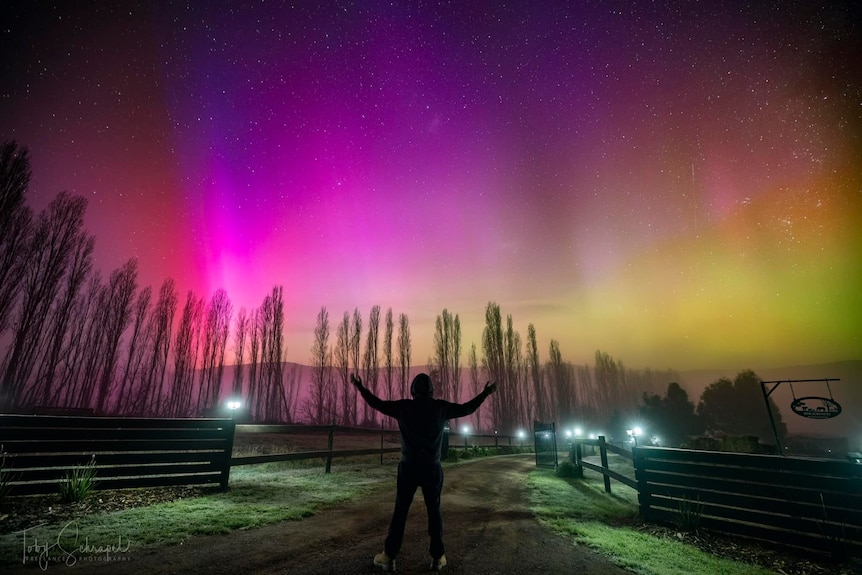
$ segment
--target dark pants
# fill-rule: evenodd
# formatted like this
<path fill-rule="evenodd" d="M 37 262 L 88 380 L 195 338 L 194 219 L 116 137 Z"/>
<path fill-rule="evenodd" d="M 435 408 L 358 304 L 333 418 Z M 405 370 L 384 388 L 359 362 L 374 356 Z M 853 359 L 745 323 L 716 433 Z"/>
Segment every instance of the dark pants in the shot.
<path fill-rule="evenodd" d="M 444 554 L 444 547 L 442 537 L 443 526 L 440 507 L 443 482 L 443 472 L 440 463 L 426 464 L 418 464 L 401 461 L 398 467 L 397 489 L 395 506 L 384 548 L 387 555 L 392 558 L 396 557 L 402 545 L 408 512 L 415 494 L 417 487 L 421 487 L 426 507 L 428 519 L 428 533 L 430 537 L 430 544 L 429 551 L 432 557 L 438 558 Z"/>

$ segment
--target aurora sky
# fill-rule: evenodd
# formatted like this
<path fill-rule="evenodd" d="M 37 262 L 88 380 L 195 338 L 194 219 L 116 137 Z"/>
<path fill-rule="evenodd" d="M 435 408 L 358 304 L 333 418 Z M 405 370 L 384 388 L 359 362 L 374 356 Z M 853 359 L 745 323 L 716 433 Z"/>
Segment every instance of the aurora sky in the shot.
<path fill-rule="evenodd" d="M 39 211 L 63 189 L 89 198 L 86 226 L 96 237 L 96 264 L 106 275 L 133 256 L 139 260 L 139 284 L 157 289 L 167 277 L 205 297 L 223 287 L 236 307 L 256 308 L 276 284 L 284 286 L 288 361 L 308 362 L 317 312 L 326 305 L 332 322 L 358 307 L 365 319 L 374 304 L 410 317 L 414 365 L 430 358 L 434 319 L 445 309 L 460 316 L 464 349 L 480 344 L 486 303 L 495 301 L 525 339 L 529 322 L 535 325 L 542 359 L 552 338 L 558 341 L 565 360 L 590 364 L 598 348 L 636 368 L 673 369 L 775 367 L 862 358 L 862 62 L 860 10 L 853 2 L 611 2 L 231 2 L 83 1 L 55 3 L 11 0 L 0 9 L 0 137 L 29 147 L 34 177 L 26 201 Z"/>

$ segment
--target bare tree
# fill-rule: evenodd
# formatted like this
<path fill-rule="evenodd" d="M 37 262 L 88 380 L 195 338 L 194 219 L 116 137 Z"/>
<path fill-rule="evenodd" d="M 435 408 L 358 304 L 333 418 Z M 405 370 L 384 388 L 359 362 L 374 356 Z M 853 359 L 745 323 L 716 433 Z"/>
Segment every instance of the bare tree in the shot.
<path fill-rule="evenodd" d="M 262 378 L 261 385 L 261 395 L 264 399 L 265 419 L 272 422 L 290 421 L 292 417 L 292 404 L 288 404 L 288 397 L 285 391 L 283 373 L 284 369 L 283 360 L 285 352 L 283 340 L 284 318 L 283 286 L 275 286 L 271 294 L 265 298 L 261 311 L 262 324 L 261 337 Z"/>
<path fill-rule="evenodd" d="M 350 394 L 349 375 L 351 342 L 350 321 L 350 315 L 346 310 L 337 328 L 336 341 L 334 352 L 334 364 L 341 380 L 340 391 L 335 401 L 341 400 L 339 419 L 345 425 L 350 425 L 355 422 L 349 421 L 350 413 L 350 401 L 356 399 Z"/>
<path fill-rule="evenodd" d="M 109 291 L 108 287 L 102 283 L 101 274 L 96 273 L 89 285 L 88 303 L 87 308 L 89 314 L 82 323 L 85 328 L 85 333 L 82 342 L 82 366 L 76 376 L 75 392 L 68 395 L 66 405 L 77 408 L 83 408 L 90 407 L 90 402 L 97 384 L 100 379 L 102 359 L 106 352 L 107 341 L 104 337 L 102 324 L 107 321 L 106 314 L 109 306 L 108 297 Z"/>
<path fill-rule="evenodd" d="M 19 147 L 16 141 L 6 141 L 0 147 L 0 224 L 0 239 L 5 239 L 5 234 L 10 231 L 7 226 L 13 219 L 15 213 L 24 207 L 24 196 L 32 176 L 29 159 L 29 150 L 25 147 Z"/>
<path fill-rule="evenodd" d="M 441 399 L 449 400 L 451 396 L 451 391 L 449 379 L 450 374 L 449 365 L 449 356 L 450 346 L 449 342 L 451 322 L 449 320 L 450 316 L 448 310 L 444 309 L 442 315 L 438 315 L 435 322 L 434 345 L 434 357 L 429 359 L 432 371 L 432 378 L 437 386 L 435 390 Z"/>
<path fill-rule="evenodd" d="M 75 324 L 73 319 L 81 289 L 92 268 L 92 255 L 95 239 L 91 236 L 83 234 L 76 237 L 76 244 L 73 250 L 68 272 L 64 279 L 64 285 L 55 304 L 53 312 L 49 315 L 47 328 L 49 332 L 44 351 L 41 355 L 41 364 L 32 389 L 33 395 L 25 399 L 25 403 L 36 402 L 47 405 L 54 403 L 58 394 L 56 380 L 62 378 L 58 373 L 61 362 L 68 359 L 70 350 L 67 343 L 74 338 L 70 332 L 82 330 L 83 324 Z"/>
<path fill-rule="evenodd" d="M 506 330 L 504 334 L 504 355 L 506 388 L 504 392 L 505 403 L 504 408 L 505 420 L 509 423 L 508 427 L 519 427 L 523 423 L 530 424 L 530 415 L 525 413 L 524 405 L 528 403 L 528 399 L 525 395 L 525 386 L 522 379 L 523 371 L 523 357 L 521 340 L 518 332 L 514 330 L 512 316 L 507 314 L 506 325 Z"/>
<path fill-rule="evenodd" d="M 283 292 L 283 286 L 276 286 L 273 290 L 272 300 L 273 304 L 273 327 L 271 331 L 270 360 L 270 384 L 273 391 L 273 402 L 280 404 L 281 408 L 273 411 L 278 411 L 278 421 L 289 422 L 293 419 L 293 403 L 289 402 L 285 387 L 284 372 L 284 362 L 287 351 L 284 342 L 284 328 L 285 324 Z"/>
<path fill-rule="evenodd" d="M 355 308 L 353 313 L 351 327 L 351 346 L 350 351 L 354 373 L 360 373 L 361 351 L 362 317 L 359 309 Z M 354 399 L 350 404 L 351 408 L 349 421 L 354 424 L 358 423 L 357 405 L 356 402 L 357 397 L 355 393 L 351 393 Z"/>
<path fill-rule="evenodd" d="M 254 309 L 251 315 L 249 330 L 249 378 L 248 403 L 252 416 L 255 421 L 259 421 L 263 419 L 263 407 L 261 403 L 260 378 L 259 374 L 260 370 L 260 363 L 261 323 L 260 310 Z"/>
<path fill-rule="evenodd" d="M 232 394 L 237 397 L 242 395 L 243 389 L 243 375 L 245 354 L 250 323 L 245 307 L 241 307 L 237 315 L 234 330 L 234 356 L 235 360 L 234 375 L 232 387 Z"/>
<path fill-rule="evenodd" d="M 328 311 L 322 306 L 317 317 L 314 333 L 314 340 L 311 350 L 311 357 L 312 379 L 308 397 L 305 404 L 305 412 L 311 423 L 320 424 L 331 423 L 333 419 L 334 405 L 332 400 L 331 354 L 329 346 L 329 338 L 330 332 Z"/>
<path fill-rule="evenodd" d="M 407 398 L 408 394 L 407 388 L 410 375 L 411 359 L 411 336 L 408 316 L 403 313 L 399 315 L 399 326 L 397 343 L 399 360 L 399 371 L 401 386 L 401 396 Z"/>
<path fill-rule="evenodd" d="M 527 349 L 527 364 L 532 385 L 535 401 L 535 415 L 537 420 L 544 421 L 548 421 L 550 417 L 550 412 L 547 397 L 545 392 L 542 372 L 539 357 L 535 326 L 531 322 L 528 326 Z"/>
<path fill-rule="evenodd" d="M 459 315 L 451 313 L 445 308 L 441 315 L 437 316 L 435 324 L 435 356 L 432 362 L 436 369 L 442 393 L 443 399 L 455 401 L 460 401 L 461 343 L 461 332 Z"/>
<path fill-rule="evenodd" d="M 154 415 L 160 412 L 168 358 L 170 350 L 171 332 L 178 301 L 174 279 L 168 278 L 162 284 L 159 294 L 159 298 L 153 310 L 150 320 L 148 330 L 150 335 L 147 366 L 143 376 L 142 384 L 135 402 L 131 406 L 133 413 L 140 415 Z"/>
<path fill-rule="evenodd" d="M 486 307 L 486 324 L 483 330 L 482 343 L 483 354 L 482 365 L 490 381 L 494 381 L 500 383 L 501 393 L 497 393 L 492 396 L 492 410 L 493 424 L 496 429 L 504 429 L 512 432 L 510 425 L 514 423 L 506 420 L 506 414 L 508 407 L 508 395 L 504 396 L 503 390 L 507 389 L 503 341 L 502 320 L 499 305 L 493 302 L 489 302 Z"/>
<path fill-rule="evenodd" d="M 588 365 L 580 365 L 572 367 L 576 383 L 577 401 L 574 406 L 576 421 L 585 422 L 598 423 L 598 412 L 599 408 L 598 401 L 594 388 L 592 376 L 592 371 Z"/>
<path fill-rule="evenodd" d="M 82 289 L 74 304 L 70 324 L 76 327 L 69 330 L 63 360 L 59 366 L 60 374 L 56 392 L 51 398 L 51 402 L 57 405 L 70 406 L 77 405 L 82 395 L 87 378 L 91 378 L 96 368 L 95 363 L 99 356 L 97 333 L 99 309 L 102 295 L 101 274 L 96 272 L 89 276 L 86 288 Z"/>
<path fill-rule="evenodd" d="M 609 419 L 613 413 L 619 411 L 622 406 L 620 369 L 617 363 L 608 353 L 597 350 L 595 354 L 595 388 L 599 395 L 600 418 Z"/>
<path fill-rule="evenodd" d="M 480 378 L 476 344 L 471 344 L 470 350 L 468 353 L 468 370 L 470 375 L 471 389 L 473 396 L 477 395 L 481 392 L 480 385 Z M 482 429 L 483 427 L 481 421 L 480 410 L 477 410 L 474 414 L 476 429 Z"/>
<path fill-rule="evenodd" d="M 126 350 L 126 360 L 119 388 L 116 394 L 114 412 L 120 415 L 125 414 L 129 401 L 133 386 L 139 383 L 144 355 L 145 343 L 148 337 L 146 329 L 146 321 L 150 308 L 152 296 L 152 288 L 148 286 L 139 291 L 133 310 L 132 330 Z"/>
<path fill-rule="evenodd" d="M 365 375 L 365 385 L 376 395 L 378 394 L 379 374 L 379 361 L 378 342 L 380 310 L 380 305 L 373 305 L 370 313 L 365 352 L 363 359 L 363 371 Z M 364 410 L 364 423 L 374 425 L 376 425 L 377 417 L 377 412 L 369 407 L 367 402 L 363 402 Z"/>
<path fill-rule="evenodd" d="M 23 285 L 24 264 L 27 260 L 26 252 L 32 221 L 32 211 L 24 204 L 24 195 L 29 185 L 31 175 L 28 150 L 18 146 L 15 141 L 3 143 L 0 147 L 0 337 L 6 331 L 13 306 Z M 5 401 L 0 397 L 0 407 Z"/>
<path fill-rule="evenodd" d="M 394 325 L 392 309 L 388 307 L 385 318 L 384 341 L 384 347 L 383 351 L 384 355 L 385 378 L 387 393 L 387 399 L 391 400 L 395 399 L 393 395 L 393 373 L 394 369 L 393 356 L 393 337 Z"/>
<path fill-rule="evenodd" d="M 461 401 L 461 354 L 462 350 L 461 345 L 461 326 L 459 317 L 456 313 L 452 326 L 450 341 L 450 366 L 451 372 L 450 381 L 452 386 L 454 401 L 458 402 Z"/>
<path fill-rule="evenodd" d="M 121 339 L 129 324 L 131 317 L 132 303 L 137 287 L 137 259 L 130 259 L 120 268 L 112 273 L 105 296 L 106 304 L 104 318 L 101 327 L 102 336 L 106 342 L 103 347 L 104 353 L 101 364 L 95 407 L 97 413 L 103 413 L 111 398 L 112 389 L 115 384 L 116 369 L 120 351 Z"/>
<path fill-rule="evenodd" d="M 45 325 L 66 273 L 78 238 L 83 234 L 83 218 L 86 208 L 86 200 L 63 192 L 57 196 L 40 216 L 25 248 L 24 271 L 21 277 L 21 296 L 10 346 L 3 362 L 4 369 L 0 386 L 0 407 L 19 407 L 23 392 L 30 380 L 31 373 L 37 363 L 37 351 L 43 346 L 46 335 Z"/>
<path fill-rule="evenodd" d="M 547 369 L 549 381 L 553 393 L 555 406 L 557 410 L 556 417 L 558 421 L 569 421 L 576 416 L 577 405 L 576 388 L 573 370 L 563 359 L 558 342 L 551 339 L 549 353 L 549 360 Z"/>
<path fill-rule="evenodd" d="M 200 334 L 201 318 L 203 311 L 203 300 L 197 297 L 193 291 L 189 290 L 185 302 L 175 336 L 173 382 L 170 392 L 170 403 L 169 414 L 174 417 L 186 417 L 192 415 L 192 402 L 195 374 L 198 368 L 198 353 Z"/>
<path fill-rule="evenodd" d="M 290 406 L 296 405 L 297 395 L 302 376 L 302 366 L 293 363 L 285 377 L 284 388 L 284 397 L 285 405 Z M 289 423 L 291 420 L 291 411 L 289 408 L 287 418 Z"/>
<path fill-rule="evenodd" d="M 198 413 L 217 406 L 220 400 L 224 360 L 232 313 L 232 305 L 227 294 L 223 289 L 219 289 L 213 295 L 208 306 L 203 331 L 203 352 L 202 365 L 199 376 Z"/>

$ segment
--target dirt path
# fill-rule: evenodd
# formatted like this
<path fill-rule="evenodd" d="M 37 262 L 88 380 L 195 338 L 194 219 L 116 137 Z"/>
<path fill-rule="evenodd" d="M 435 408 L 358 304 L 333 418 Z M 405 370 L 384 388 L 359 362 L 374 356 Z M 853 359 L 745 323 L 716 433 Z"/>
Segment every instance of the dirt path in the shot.
<path fill-rule="evenodd" d="M 81 562 L 71 568 L 61 564 L 49 564 L 46 571 L 106 574 L 211 574 L 215 575 L 268 574 L 314 575 L 321 574 L 370 574 L 382 571 L 372 565 L 372 556 L 381 550 L 394 500 L 394 491 L 384 490 L 379 494 L 322 512 L 310 518 L 227 535 L 194 538 L 183 545 L 146 550 L 131 550 L 120 556 L 128 560 L 103 563 L 93 561 Z M 449 563 L 443 571 L 452 574 L 550 574 L 631 575 L 597 554 L 549 531 L 534 519 L 527 506 L 525 479 L 534 462 L 531 457 L 518 456 L 484 459 L 446 469 L 443 498 L 444 536 Z M 429 565 L 425 512 L 421 494 L 417 494 L 409 516 L 405 541 L 397 566 L 400 573 L 425 573 Z M 38 566 L 12 568 L 9 573 L 38 573 Z"/>

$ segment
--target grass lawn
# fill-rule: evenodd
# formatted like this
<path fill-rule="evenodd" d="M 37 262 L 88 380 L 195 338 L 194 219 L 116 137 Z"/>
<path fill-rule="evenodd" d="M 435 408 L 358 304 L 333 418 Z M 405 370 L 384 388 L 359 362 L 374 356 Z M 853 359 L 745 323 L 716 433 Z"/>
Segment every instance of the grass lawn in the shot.
<path fill-rule="evenodd" d="M 282 462 L 238 467 L 232 470 L 229 490 L 150 506 L 85 516 L 75 521 L 79 532 L 85 532 L 93 541 L 113 541 L 119 532 L 135 541 L 136 546 L 177 545 L 195 535 L 219 534 L 241 529 L 248 529 L 309 516 L 322 509 L 368 493 L 376 488 L 391 487 L 395 457 L 392 465 L 381 466 L 368 458 L 355 462 L 343 459 L 333 465 L 338 473 L 324 474 L 320 462 L 313 467 L 301 462 Z M 0 534 L 0 561 L 18 560 L 21 552 L 21 533 Z M 29 529 L 26 538 L 56 541 L 66 522 Z M 68 536 L 75 535 L 70 528 Z"/>
<path fill-rule="evenodd" d="M 621 566 L 641 575 L 688 575 L 693 573 L 733 575 L 767 575 L 775 573 L 766 569 L 716 557 L 690 545 L 672 539 L 662 538 L 637 530 L 637 491 L 617 482 L 612 482 L 612 494 L 605 493 L 603 480 L 600 474 L 587 472 L 584 479 L 561 478 L 553 470 L 536 469 L 527 477 L 532 509 L 540 521 L 556 532 L 572 538 L 573 543 L 588 546 L 605 555 Z"/>

